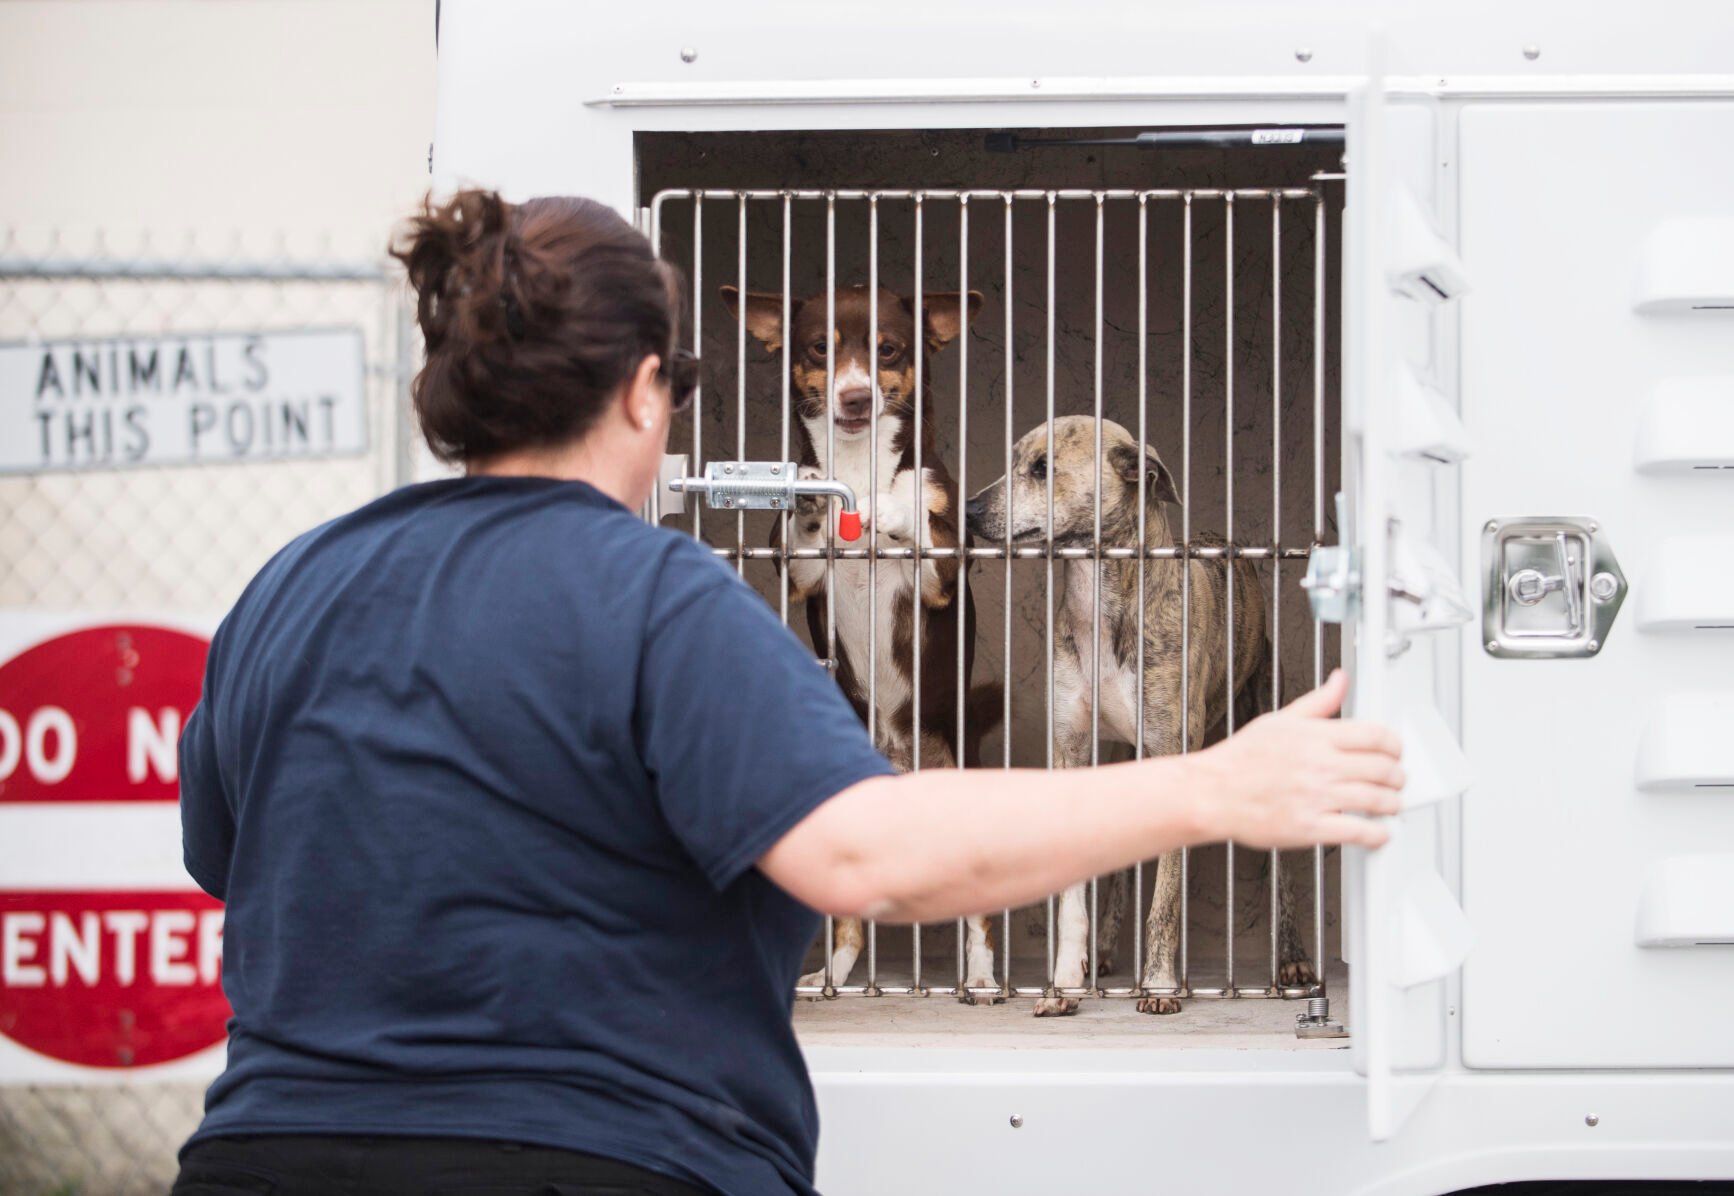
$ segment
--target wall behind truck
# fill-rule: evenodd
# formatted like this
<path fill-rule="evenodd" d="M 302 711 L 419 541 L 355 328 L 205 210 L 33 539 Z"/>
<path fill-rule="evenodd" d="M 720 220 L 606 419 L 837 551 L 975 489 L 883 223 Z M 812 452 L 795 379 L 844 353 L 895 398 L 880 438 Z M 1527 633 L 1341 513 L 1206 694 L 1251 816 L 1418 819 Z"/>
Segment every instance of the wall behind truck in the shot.
<path fill-rule="evenodd" d="M 8 164 L 0 224 L 104 232 L 117 241 L 140 232 L 171 239 L 188 231 L 288 239 L 291 248 L 317 249 L 329 235 L 333 254 L 377 255 L 389 226 L 425 191 L 434 86 L 433 1 L 429 0 L 224 0 L 10 0 L 0 8 L 0 159 Z"/>
<path fill-rule="evenodd" d="M 155 259 L 171 270 L 245 259 L 277 270 L 339 262 L 379 267 L 392 226 L 426 190 L 435 67 L 432 0 L 16 2 L 0 4 L 0 259 L 47 258 L 77 267 Z M 259 278 L 218 283 L 111 275 L 88 280 L 0 278 L 0 341 L 323 326 L 359 327 L 365 339 L 372 446 L 365 456 L 288 464 L 248 463 L 0 477 L 0 608 L 149 610 L 166 616 L 220 614 L 256 568 L 289 538 L 393 484 L 399 294 L 389 280 L 289 283 Z M 200 1118 L 205 1078 L 164 1082 L 145 1071 L 67 1068 L 68 1078 L 51 1085 L 0 1083 L 0 1191 L 161 1192 L 175 1171 L 174 1153 Z"/>

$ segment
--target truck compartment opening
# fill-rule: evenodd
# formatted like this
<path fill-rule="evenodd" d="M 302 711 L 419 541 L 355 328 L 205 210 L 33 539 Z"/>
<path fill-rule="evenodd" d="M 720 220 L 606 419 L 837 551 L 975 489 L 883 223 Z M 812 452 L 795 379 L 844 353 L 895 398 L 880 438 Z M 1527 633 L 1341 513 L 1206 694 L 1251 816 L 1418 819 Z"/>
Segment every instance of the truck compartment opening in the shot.
<path fill-rule="evenodd" d="M 1147 626 L 1114 644 L 1115 626 L 1137 625 L 1121 600 L 1178 577 L 1187 659 L 1199 634 L 1223 654 L 1251 633 L 1268 642 L 1268 668 L 1223 700 L 1208 737 L 1180 736 L 1191 751 L 1313 686 L 1340 658 L 1335 627 L 1314 621 L 1299 583 L 1313 547 L 1336 540 L 1333 499 L 1339 488 L 1341 144 L 1244 138 L 1213 145 L 1041 144 L 1137 138 L 1149 129 L 639 133 L 636 146 L 642 224 L 687 280 L 684 339 L 703 359 L 703 390 L 670 435 L 670 452 L 689 454 L 692 475 L 714 462 L 790 462 L 801 452 L 801 370 L 823 389 L 824 348 L 786 343 L 801 302 L 866 287 L 869 299 L 959 296 L 956 333 L 915 359 L 932 407 L 915 406 L 958 505 L 1009 473 L 1021 438 L 1067 416 L 1115 423 L 1156 453 L 1180 499 L 1127 535 L 1094 484 L 1089 534 L 968 539 L 959 590 L 974 604 L 974 629 L 950 631 L 944 654 L 897 639 L 910 668 L 974 666 L 947 696 L 944 748 L 908 750 L 905 766 L 1055 767 L 1056 706 L 1079 698 L 1054 677 L 1067 583 L 1089 585 L 1098 646 L 1080 645 L 1091 717 L 1087 764 L 1132 758 L 1135 750 L 1112 725 L 1139 724 L 1096 675 L 1117 651 L 1147 683 L 1144 724 L 1164 717 L 1150 696 L 1180 674 L 1179 705 L 1193 703 L 1194 666 L 1144 658 L 1167 650 Z M 1087 902 L 1091 948 L 1080 984 L 1056 973 L 1057 902 L 992 915 L 993 977 L 972 976 L 966 926 L 866 926 L 845 979 L 834 965 L 851 928 L 831 923 L 810 954 L 796 1020 L 806 1034 L 1018 1035 L 1074 1023 L 1156 1039 L 1162 1032 L 1291 1042 L 1301 997 L 1347 998 L 1339 939 L 1336 853 L 1213 847 L 1189 852 L 1181 863 L 1179 944 L 1171 984 L 1150 986 L 1145 938 L 1159 862 L 1093 884 Z M 697 535 L 734 566 L 834 669 L 848 649 L 847 611 L 821 594 L 813 623 L 788 588 L 788 512 L 719 509 L 690 501 L 662 521 Z M 901 549 L 869 536 L 819 549 L 830 583 L 892 588 L 931 558 L 955 560 L 960 549 L 917 542 Z M 852 671 L 881 744 L 898 731 L 883 688 L 899 686 L 916 707 L 924 688 L 856 659 Z M 1037 1000 L 1078 997 L 1078 1023 L 1027 1021 Z M 763 297 L 759 328 L 751 329 L 725 288 Z M 1160 996 L 1180 1001 L 1177 1017 L 1139 1019 L 1135 1010 Z M 898 416 L 887 406 L 868 439 L 894 439 Z M 1249 568 L 1255 592 L 1209 582 Z M 992 1011 L 955 1008 L 958 996 L 1005 1002 Z M 1290 997 L 1259 1008 L 1217 998 Z M 894 614 L 884 614 L 874 637 L 897 636 Z M 874 495 L 859 494 L 871 526 Z M 1262 607 L 1249 622 L 1246 592 Z"/>

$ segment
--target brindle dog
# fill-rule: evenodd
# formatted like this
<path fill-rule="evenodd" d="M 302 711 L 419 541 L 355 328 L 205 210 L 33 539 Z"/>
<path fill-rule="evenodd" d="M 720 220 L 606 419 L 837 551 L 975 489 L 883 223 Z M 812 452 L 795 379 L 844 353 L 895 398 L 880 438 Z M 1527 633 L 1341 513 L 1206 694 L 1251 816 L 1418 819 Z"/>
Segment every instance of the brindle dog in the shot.
<path fill-rule="evenodd" d="M 871 296 L 868 286 L 853 286 L 836 291 L 834 325 L 827 336 L 827 299 L 823 293 L 795 302 L 790 323 L 790 390 L 802 476 L 825 477 L 829 467 L 860 496 L 864 526 L 877 548 L 911 548 L 919 525 L 923 549 L 959 547 L 956 486 L 936 448 L 928 355 L 957 337 L 963 326 L 965 301 L 972 313 L 981 306 L 979 293 L 927 293 L 919 337 L 913 301 L 887 288 L 878 288 L 877 344 L 869 345 Z M 913 560 L 880 560 L 871 597 L 867 561 L 835 561 L 832 601 L 837 639 L 836 677 L 864 723 L 868 722 L 870 673 L 877 745 L 900 770 L 921 767 L 956 767 L 959 690 L 969 695 L 961 748 L 965 767 L 978 764 L 980 738 L 997 720 L 999 689 L 969 690 L 975 638 L 973 595 L 958 600 L 960 560 L 954 556 L 922 561 L 920 603 L 916 604 Z M 827 645 L 826 560 L 798 559 L 790 563 L 790 599 L 805 601 L 811 640 L 822 655 Z M 782 294 L 748 293 L 743 304 L 736 288 L 724 285 L 721 296 L 732 315 L 744 316 L 747 331 L 774 353 L 783 347 Z M 981 917 L 968 919 L 966 989 L 994 986 L 992 923 Z M 794 549 L 825 549 L 828 509 L 818 500 L 801 500 L 791 526 Z M 831 983 L 844 983 L 864 944 L 863 925 L 856 919 L 837 919 Z M 923 367 L 920 479 L 915 471 L 915 363 L 919 352 Z M 920 731 L 914 729 L 914 641 L 920 618 Z M 823 971 L 801 978 L 802 985 L 823 983 Z M 963 625 L 963 662 L 958 672 L 959 619 Z M 874 469 L 873 421 L 877 420 L 877 478 Z M 874 409 L 874 370 L 877 374 L 880 404 Z M 868 653 L 869 627 L 874 624 L 874 652 Z M 827 351 L 833 384 L 827 396 Z M 780 520 L 771 543 L 781 542 Z"/>
<path fill-rule="evenodd" d="M 1178 753 L 1184 743 L 1195 749 L 1227 718 L 1232 694 L 1237 725 L 1258 715 L 1270 690 L 1271 662 L 1264 600 L 1253 563 L 1244 560 L 1149 560 L 1145 571 L 1143 746 L 1146 755 Z M 1137 741 L 1138 573 L 1135 559 L 1107 559 L 1100 563 L 1100 622 L 1095 619 L 1090 560 L 1065 560 L 1063 609 L 1055 620 L 1055 758 L 1063 768 L 1090 764 L 1093 640 L 1100 659 L 1100 729 L 1104 737 L 1130 744 Z M 1016 447 L 1012 473 L 979 491 L 966 505 L 968 529 L 986 542 L 1012 541 L 1039 544 L 1048 535 L 1048 486 L 1053 486 L 1053 540 L 1058 547 L 1090 547 L 1096 521 L 1096 422 L 1085 415 L 1053 420 L 1051 461 L 1046 424 L 1024 435 Z M 1105 419 L 1101 424 L 1101 544 L 1137 547 L 1139 478 L 1144 477 L 1146 534 L 1150 545 L 1175 544 L 1166 506 L 1181 502 L 1171 475 L 1155 451 L 1139 444 L 1124 427 Z M 1145 935 L 1143 989 L 1178 989 L 1177 952 L 1180 934 L 1180 852 L 1176 849 L 1159 860 Z M 1059 901 L 1055 988 L 1082 988 L 1088 967 L 1086 885 L 1069 888 Z M 1294 921 L 1292 870 L 1284 875 L 1280 944 L 1283 984 L 1309 984 L 1315 979 Z M 1037 1002 L 1037 1017 L 1075 1012 L 1077 999 L 1053 994 Z M 1174 996 L 1146 996 L 1137 1003 L 1141 1013 L 1176 1013 L 1182 1006 Z M 1229 575 L 1234 582 L 1232 663 L 1226 639 Z M 1115 937 L 1117 919 L 1111 900 L 1101 928 L 1108 943 Z M 1190 570 L 1189 620 L 1183 616 L 1182 569 Z M 1186 703 L 1182 705 L 1182 645 L 1187 653 Z M 1197 537 L 1194 544 L 1223 544 L 1221 538 Z"/>

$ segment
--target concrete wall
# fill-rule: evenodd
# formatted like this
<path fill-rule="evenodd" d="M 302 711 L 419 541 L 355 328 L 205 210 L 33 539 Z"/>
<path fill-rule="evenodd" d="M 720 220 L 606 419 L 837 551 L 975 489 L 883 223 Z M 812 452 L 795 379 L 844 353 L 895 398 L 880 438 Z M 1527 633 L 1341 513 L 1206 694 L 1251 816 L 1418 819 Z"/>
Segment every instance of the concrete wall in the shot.
<path fill-rule="evenodd" d="M 426 150 L 432 126 L 435 66 L 432 0 L 8 0 L 0 9 L 0 158 L 6 165 L 6 186 L 0 194 L 0 225 L 106 232 L 120 246 L 141 230 L 171 244 L 191 231 L 202 238 L 233 234 L 315 248 L 328 236 L 334 252 L 377 255 L 392 225 L 426 187 Z"/>

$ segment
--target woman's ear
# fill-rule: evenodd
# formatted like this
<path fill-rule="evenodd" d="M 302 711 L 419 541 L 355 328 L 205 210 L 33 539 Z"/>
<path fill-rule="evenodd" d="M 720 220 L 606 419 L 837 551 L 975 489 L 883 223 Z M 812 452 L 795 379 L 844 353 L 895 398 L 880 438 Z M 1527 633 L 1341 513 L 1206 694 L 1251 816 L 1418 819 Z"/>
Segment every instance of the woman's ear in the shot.
<path fill-rule="evenodd" d="M 663 402 L 657 391 L 656 380 L 663 360 L 655 354 L 643 358 L 623 388 L 623 413 L 629 424 L 642 431 L 649 431 L 655 427 Z"/>

